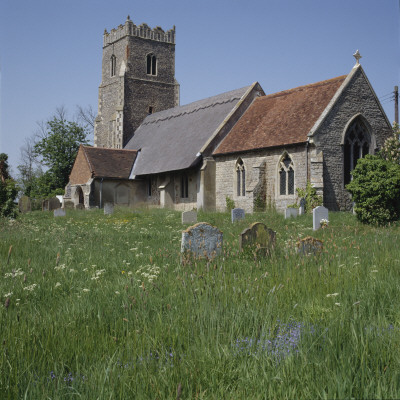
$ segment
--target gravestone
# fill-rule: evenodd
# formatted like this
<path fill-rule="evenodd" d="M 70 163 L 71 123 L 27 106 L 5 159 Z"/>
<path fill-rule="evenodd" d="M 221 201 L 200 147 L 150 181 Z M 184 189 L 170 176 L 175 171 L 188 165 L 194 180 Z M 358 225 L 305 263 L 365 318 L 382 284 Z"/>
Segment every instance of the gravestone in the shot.
<path fill-rule="evenodd" d="M 302 239 L 298 242 L 297 243 L 297 253 L 303 255 L 317 254 L 323 251 L 323 242 L 320 240 L 309 236 L 307 237 Z"/>
<path fill-rule="evenodd" d="M 197 212 L 193 210 L 192 211 L 188 211 L 182 212 L 182 224 L 189 224 L 196 223 L 197 221 Z"/>
<path fill-rule="evenodd" d="M 80 210 L 85 210 L 85 205 L 80 203 L 75 205 L 75 209 Z"/>
<path fill-rule="evenodd" d="M 235 208 L 231 210 L 231 217 L 232 223 L 234 222 L 245 218 L 245 210 L 241 208 Z"/>
<path fill-rule="evenodd" d="M 356 208 L 356 204 L 354 201 L 352 204 L 352 211 L 353 215 L 356 215 L 357 214 L 355 208 Z"/>
<path fill-rule="evenodd" d="M 219 229 L 207 223 L 201 222 L 189 227 L 184 231 L 182 232 L 181 253 L 185 253 L 196 258 L 206 258 L 211 259 L 220 254 L 222 250 L 223 242 L 223 234 Z"/>
<path fill-rule="evenodd" d="M 106 202 L 104 205 L 104 213 L 105 215 L 109 215 L 113 214 L 114 210 L 114 204 L 111 202 Z"/>
<path fill-rule="evenodd" d="M 299 215 L 303 215 L 305 214 L 305 210 L 306 202 L 305 198 L 301 198 L 300 200 Z"/>
<path fill-rule="evenodd" d="M 59 208 L 58 209 L 54 209 L 53 211 L 54 217 L 64 217 L 66 216 L 66 212 L 65 209 Z"/>
<path fill-rule="evenodd" d="M 258 254 L 263 255 L 269 255 L 275 246 L 276 240 L 276 232 L 269 228 L 264 224 L 259 222 L 255 222 L 242 232 L 239 237 L 239 243 L 241 251 L 248 249 L 254 249 Z"/>
<path fill-rule="evenodd" d="M 49 201 L 47 200 L 43 200 L 42 203 L 42 211 L 49 211 Z"/>
<path fill-rule="evenodd" d="M 285 219 L 291 218 L 292 217 L 296 218 L 298 215 L 298 210 L 299 209 L 290 207 L 285 209 Z"/>
<path fill-rule="evenodd" d="M 321 220 L 323 219 L 328 220 L 328 209 L 323 206 L 319 206 L 313 209 L 313 229 L 314 231 L 319 229 L 321 226 Z"/>
<path fill-rule="evenodd" d="M 53 197 L 48 200 L 48 207 L 49 211 L 55 210 L 56 209 L 61 208 L 61 204 L 58 198 L 57 197 Z"/>
<path fill-rule="evenodd" d="M 19 211 L 22 213 L 30 212 L 31 210 L 31 201 L 29 197 L 27 196 L 22 196 L 19 200 L 18 204 L 19 208 Z"/>
<path fill-rule="evenodd" d="M 73 209 L 75 208 L 74 203 L 73 201 L 64 201 L 64 209 Z"/>

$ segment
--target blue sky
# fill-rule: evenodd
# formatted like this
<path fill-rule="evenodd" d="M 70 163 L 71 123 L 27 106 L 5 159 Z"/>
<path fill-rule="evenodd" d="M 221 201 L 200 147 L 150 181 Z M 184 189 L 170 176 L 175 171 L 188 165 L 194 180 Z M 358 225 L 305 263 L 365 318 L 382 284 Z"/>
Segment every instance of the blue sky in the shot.
<path fill-rule="evenodd" d="M 72 120 L 77 105 L 97 107 L 98 89 L 101 79 L 102 38 L 105 27 L 108 31 L 125 22 L 128 13 L 135 24 L 146 23 L 151 27 L 160 26 L 166 31 L 176 24 L 176 77 L 181 86 L 181 105 L 230 90 L 242 87 L 258 80 L 267 94 L 349 73 L 355 62 L 352 55 L 358 48 L 362 56 L 361 63 L 377 95 L 384 100 L 383 105 L 390 121 L 394 120 L 394 104 L 388 95 L 400 83 L 399 24 L 399 0 L 202 0 L 105 1 L 101 0 L 0 0 L 0 152 L 8 153 L 14 175 L 20 158 L 20 149 L 26 137 L 32 136 L 37 127 L 37 122 L 48 119 L 58 106 L 65 106 Z"/>

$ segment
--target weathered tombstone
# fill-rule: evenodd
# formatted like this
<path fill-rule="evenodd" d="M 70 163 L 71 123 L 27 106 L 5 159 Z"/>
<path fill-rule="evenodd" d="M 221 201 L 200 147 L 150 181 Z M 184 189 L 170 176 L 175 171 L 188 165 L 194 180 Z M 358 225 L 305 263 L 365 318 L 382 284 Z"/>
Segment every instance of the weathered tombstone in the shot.
<path fill-rule="evenodd" d="M 104 205 L 104 213 L 105 215 L 109 215 L 113 214 L 114 210 L 114 204 L 111 202 L 106 202 Z"/>
<path fill-rule="evenodd" d="M 303 255 L 317 254 L 323 251 L 323 242 L 320 240 L 309 236 L 307 237 L 302 239 L 297 242 L 297 253 Z"/>
<path fill-rule="evenodd" d="M 192 211 L 188 211 L 182 212 L 182 224 L 187 224 L 196 223 L 197 221 L 197 212 L 193 210 Z"/>
<path fill-rule="evenodd" d="M 59 208 L 58 209 L 54 209 L 53 211 L 54 215 L 54 217 L 64 217 L 66 216 L 66 212 L 65 209 Z"/>
<path fill-rule="evenodd" d="M 22 213 L 30 212 L 31 210 L 31 201 L 29 197 L 27 196 L 22 196 L 19 200 L 18 204 L 19 208 L 19 211 Z"/>
<path fill-rule="evenodd" d="M 239 243 L 241 251 L 248 249 L 255 250 L 258 254 L 263 255 L 269 255 L 275 246 L 276 240 L 276 232 L 269 228 L 265 224 L 258 222 L 252 224 L 241 233 L 239 237 Z"/>
<path fill-rule="evenodd" d="M 306 202 L 305 198 L 301 198 L 300 200 L 299 215 L 303 215 L 305 214 L 305 210 Z"/>
<path fill-rule="evenodd" d="M 245 210 L 241 208 L 235 208 L 231 210 L 231 217 L 232 223 L 234 222 L 245 218 Z"/>
<path fill-rule="evenodd" d="M 61 208 L 61 204 L 58 198 L 57 197 L 53 197 L 48 200 L 48 207 L 49 211 L 55 210 L 56 209 Z"/>
<path fill-rule="evenodd" d="M 324 220 L 328 220 L 328 209 L 323 206 L 319 206 L 313 209 L 313 229 L 314 231 L 319 229 L 321 226 L 321 220 L 326 219 Z"/>
<path fill-rule="evenodd" d="M 47 200 L 43 200 L 42 205 L 42 211 L 49 211 L 49 201 Z"/>
<path fill-rule="evenodd" d="M 85 210 L 85 205 L 80 203 L 75 205 L 75 209 L 80 210 Z"/>
<path fill-rule="evenodd" d="M 357 214 L 355 210 L 356 206 L 356 204 L 354 201 L 352 204 L 352 211 L 353 215 L 356 215 Z"/>
<path fill-rule="evenodd" d="M 285 219 L 291 218 L 292 217 L 296 218 L 298 215 L 298 209 L 296 208 L 290 207 L 285 209 Z"/>
<path fill-rule="evenodd" d="M 219 229 L 207 223 L 201 222 L 189 227 L 184 231 L 182 232 L 181 253 L 185 253 L 190 256 L 194 256 L 196 258 L 206 258 L 211 259 L 220 254 L 222 250 L 223 242 L 223 234 Z"/>
<path fill-rule="evenodd" d="M 75 208 L 74 203 L 73 201 L 64 201 L 64 209 L 73 209 Z"/>

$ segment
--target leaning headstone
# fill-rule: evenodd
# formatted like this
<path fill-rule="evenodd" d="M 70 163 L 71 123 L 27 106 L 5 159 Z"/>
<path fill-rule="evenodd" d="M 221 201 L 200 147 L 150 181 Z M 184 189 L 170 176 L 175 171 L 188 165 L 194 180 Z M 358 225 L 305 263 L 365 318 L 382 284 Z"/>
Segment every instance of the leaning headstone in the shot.
<path fill-rule="evenodd" d="M 197 212 L 193 210 L 192 211 L 188 211 L 182 212 L 182 224 L 192 224 L 197 222 Z"/>
<path fill-rule="evenodd" d="M 75 205 L 75 209 L 80 210 L 85 210 L 85 205 L 80 203 Z"/>
<path fill-rule="evenodd" d="M 75 207 L 74 202 L 72 201 L 64 201 L 64 209 L 74 209 Z"/>
<path fill-rule="evenodd" d="M 259 222 L 255 222 L 242 232 L 239 237 L 239 244 L 242 251 L 247 249 L 254 250 L 261 255 L 269 255 L 275 246 L 276 240 L 276 232 L 269 228 L 264 224 Z"/>
<path fill-rule="evenodd" d="M 49 201 L 47 200 L 43 200 L 42 205 L 42 211 L 49 211 Z"/>
<path fill-rule="evenodd" d="M 320 240 L 309 236 L 307 237 L 302 239 L 297 242 L 297 253 L 303 255 L 309 255 L 314 254 L 314 255 L 319 253 L 322 252 L 323 248 L 323 242 Z"/>
<path fill-rule="evenodd" d="M 290 207 L 285 209 L 285 219 L 291 218 L 292 217 L 296 218 L 298 215 L 298 209 L 296 208 Z"/>
<path fill-rule="evenodd" d="M 234 222 L 245 218 L 245 210 L 241 208 L 235 208 L 231 210 L 231 217 L 232 223 Z"/>
<path fill-rule="evenodd" d="M 321 220 L 328 220 L 328 209 L 323 206 L 319 206 L 313 209 L 313 229 L 314 231 L 319 229 L 321 226 Z"/>
<path fill-rule="evenodd" d="M 201 222 L 189 227 L 184 231 L 182 232 L 181 253 L 198 258 L 206 258 L 211 259 L 220 254 L 222 250 L 223 242 L 223 234 L 219 229 L 207 223 Z"/>
<path fill-rule="evenodd" d="M 65 209 L 59 208 L 58 209 L 54 209 L 53 211 L 54 215 L 54 217 L 64 217 L 66 216 L 66 212 Z"/>
<path fill-rule="evenodd" d="M 109 215 L 113 214 L 114 210 L 114 204 L 111 202 L 106 202 L 104 205 L 104 213 L 105 215 Z"/>
<path fill-rule="evenodd" d="M 58 198 L 57 197 L 53 197 L 48 200 L 48 207 L 49 211 L 55 210 L 56 209 L 61 208 L 61 204 Z"/>
<path fill-rule="evenodd" d="M 19 211 L 22 213 L 30 212 L 31 210 L 31 201 L 29 197 L 27 196 L 22 196 L 19 200 L 18 204 L 19 208 Z"/>
<path fill-rule="evenodd" d="M 303 215 L 305 214 L 305 210 L 306 202 L 305 198 L 301 198 L 300 200 L 299 215 Z"/>

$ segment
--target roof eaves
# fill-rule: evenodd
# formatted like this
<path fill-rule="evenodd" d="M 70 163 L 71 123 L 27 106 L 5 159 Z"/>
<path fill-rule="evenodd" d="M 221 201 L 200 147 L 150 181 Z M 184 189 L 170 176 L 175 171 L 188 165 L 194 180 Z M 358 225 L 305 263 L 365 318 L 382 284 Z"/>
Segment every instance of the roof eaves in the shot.
<path fill-rule="evenodd" d="M 258 82 L 254 82 L 247 90 L 242 96 L 230 112 L 225 118 L 222 122 L 208 139 L 201 149 L 200 149 L 199 153 L 203 153 L 218 134 L 224 127 L 237 110 L 242 104 L 248 96 L 257 85 L 262 89 Z"/>

